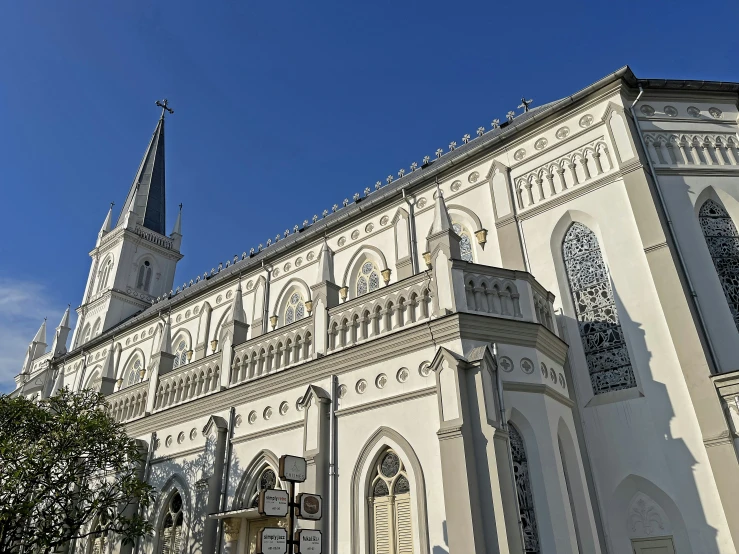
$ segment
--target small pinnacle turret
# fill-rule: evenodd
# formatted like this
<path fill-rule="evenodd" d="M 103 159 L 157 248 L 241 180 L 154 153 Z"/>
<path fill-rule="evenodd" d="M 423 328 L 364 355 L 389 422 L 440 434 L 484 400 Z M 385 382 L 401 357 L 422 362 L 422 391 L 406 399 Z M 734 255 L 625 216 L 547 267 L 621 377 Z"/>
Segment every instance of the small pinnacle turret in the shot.
<path fill-rule="evenodd" d="M 434 216 L 431 228 L 429 234 L 429 236 L 442 232 L 450 230 L 452 226 L 451 220 L 440 188 L 437 181 L 437 186 L 436 199 L 434 209 Z"/>
<path fill-rule="evenodd" d="M 68 305 L 64 313 L 61 321 L 55 332 L 54 340 L 52 344 L 52 348 L 53 356 L 59 356 L 65 354 L 67 351 L 66 344 L 69 333 L 71 330 L 70 325 L 70 306 Z"/>

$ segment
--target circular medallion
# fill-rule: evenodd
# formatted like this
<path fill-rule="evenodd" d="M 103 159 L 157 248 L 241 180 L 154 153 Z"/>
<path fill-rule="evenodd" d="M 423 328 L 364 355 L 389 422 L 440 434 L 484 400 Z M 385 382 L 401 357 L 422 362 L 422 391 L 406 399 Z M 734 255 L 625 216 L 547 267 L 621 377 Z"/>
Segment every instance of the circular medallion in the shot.
<path fill-rule="evenodd" d="M 533 373 L 534 369 L 534 365 L 532 361 L 531 360 L 527 358 L 523 358 L 520 363 L 522 371 L 527 374 L 529 374 Z"/>
<path fill-rule="evenodd" d="M 469 176 L 468 178 L 468 182 L 471 183 L 476 183 L 479 179 L 480 175 L 477 171 L 473 171 Z"/>
<path fill-rule="evenodd" d="M 345 245 L 346 243 L 346 238 L 344 237 L 340 237 L 338 240 L 338 244 L 340 247 Z"/>
<path fill-rule="evenodd" d="M 126 345 L 129 345 L 131 341 L 130 337 L 129 339 L 128 337 L 125 342 Z"/>
<path fill-rule="evenodd" d="M 315 256 L 313 252 L 309 252 L 306 257 L 306 258 L 308 261 L 312 261 L 313 260 Z"/>
<path fill-rule="evenodd" d="M 193 311 L 194 315 L 198 315 L 199 311 L 200 313 L 200 309 L 199 307 L 195 307 Z"/>
<path fill-rule="evenodd" d="M 712 107 L 708 110 L 711 116 L 717 119 L 722 117 L 722 111 L 716 107 Z"/>
<path fill-rule="evenodd" d="M 387 383 L 387 377 L 384 373 L 380 373 L 377 377 L 375 381 L 376 386 L 378 389 L 382 389 Z"/>
<path fill-rule="evenodd" d="M 263 412 L 263 417 L 265 420 L 269 420 L 271 417 L 273 412 L 271 407 L 269 406 L 265 408 Z"/>
<path fill-rule="evenodd" d="M 365 232 L 368 233 L 372 232 L 374 228 L 374 227 L 373 223 L 368 223 L 365 227 Z"/>
<path fill-rule="evenodd" d="M 295 261 L 295 265 L 296 267 L 300 267 L 302 265 L 303 261 L 301 257 L 298 257 Z"/>
<path fill-rule="evenodd" d="M 594 120 L 592 115 L 588 114 L 582 116 L 579 121 L 579 124 L 581 128 L 587 128 L 591 126 Z"/>
<path fill-rule="evenodd" d="M 431 372 L 430 366 L 430 362 L 429 361 L 425 361 L 420 364 L 419 369 L 419 374 L 423 377 L 428 377 Z"/>
<path fill-rule="evenodd" d="M 387 224 L 389 220 L 389 217 L 387 216 L 383 216 L 380 221 L 380 224 L 383 226 Z"/>
<path fill-rule="evenodd" d="M 234 421 L 236 427 L 240 427 L 243 421 L 243 419 L 241 415 L 237 415 Z"/>
<path fill-rule="evenodd" d="M 517 150 L 514 154 L 514 159 L 518 161 L 522 160 L 526 155 L 526 150 L 522 148 Z"/>
<path fill-rule="evenodd" d="M 410 374 L 408 369 L 404 367 L 398 370 L 396 377 L 398 381 L 398 382 L 403 383 L 408 379 L 409 375 Z"/>
<path fill-rule="evenodd" d="M 543 377 L 546 378 L 548 377 L 548 370 L 545 364 L 542 361 L 541 366 L 541 372 Z"/>
<path fill-rule="evenodd" d="M 566 388 L 566 383 L 564 375 L 561 372 L 558 376 L 559 384 L 564 388 Z"/>
<path fill-rule="evenodd" d="M 136 333 L 133 338 L 134 341 L 137 341 L 139 337 L 138 333 L 137 335 Z"/>
<path fill-rule="evenodd" d="M 689 106 L 687 109 L 687 113 L 692 117 L 697 118 L 701 116 L 700 111 L 697 107 L 693 106 Z"/>
<path fill-rule="evenodd" d="M 178 444 L 182 444 L 184 442 L 185 438 L 185 434 L 184 432 L 180 432 L 178 435 L 177 440 Z"/>
<path fill-rule="evenodd" d="M 461 181 L 457 180 L 456 180 L 451 184 L 450 189 L 454 192 L 458 191 L 461 187 L 462 185 Z"/>
<path fill-rule="evenodd" d="M 256 411 L 251 411 L 249 414 L 248 418 L 248 422 L 251 424 L 254 424 L 257 420 L 257 416 L 258 418 Z"/>
<path fill-rule="evenodd" d="M 191 314 L 191 310 L 187 310 L 185 314 L 185 317 L 188 318 L 190 317 L 192 313 Z"/>
<path fill-rule="evenodd" d="M 356 240 L 358 237 L 359 239 L 360 234 L 358 230 L 354 230 L 351 234 L 351 238 L 354 240 Z"/>
<path fill-rule="evenodd" d="M 543 150 L 548 144 L 548 143 L 547 139 L 542 137 L 536 141 L 534 146 L 536 150 Z"/>
<path fill-rule="evenodd" d="M 226 294 L 226 298 L 229 299 L 231 299 L 233 295 L 233 292 L 229 290 Z"/>
<path fill-rule="evenodd" d="M 284 263 L 283 270 L 286 272 L 290 270 L 291 268 L 291 264 L 289 262 L 285 264 Z"/>
<path fill-rule="evenodd" d="M 367 384 L 366 380 L 362 379 L 360 379 L 356 384 L 356 389 L 357 393 L 362 394 L 366 391 L 367 385 Z"/>
<path fill-rule="evenodd" d="M 651 105 L 645 104 L 640 107 L 640 112 L 646 116 L 650 116 L 654 115 L 655 111 L 653 107 Z"/>
<path fill-rule="evenodd" d="M 171 435 L 170 435 L 166 437 L 165 444 L 166 447 L 170 447 L 172 445 L 173 439 Z"/>
<path fill-rule="evenodd" d="M 288 412 L 289 408 L 289 404 L 286 402 L 282 402 L 279 409 L 280 414 L 284 416 Z"/>
<path fill-rule="evenodd" d="M 348 389 L 347 390 L 347 386 L 344 384 L 343 384 L 339 386 L 338 390 L 338 394 L 339 398 L 341 398 L 345 397 L 346 394 Z"/>
<path fill-rule="evenodd" d="M 273 276 L 275 277 L 279 276 L 280 272 L 279 268 L 275 268 L 273 271 Z"/>
<path fill-rule="evenodd" d="M 190 439 L 191 440 L 195 440 L 195 439 L 197 436 L 197 432 L 196 428 L 192 428 L 189 435 Z"/>
<path fill-rule="evenodd" d="M 570 135 L 570 131 L 568 127 L 565 126 L 558 129 L 555 134 L 556 138 L 560 139 L 560 140 L 565 138 Z"/>
<path fill-rule="evenodd" d="M 678 110 L 673 106 L 668 105 L 664 107 L 664 112 L 667 116 L 672 117 L 676 117 L 678 114 Z"/>
<path fill-rule="evenodd" d="M 178 314 L 176 318 L 176 322 L 179 323 L 182 319 L 182 315 L 180 314 Z"/>
<path fill-rule="evenodd" d="M 557 381 L 557 376 L 555 370 L 552 368 L 550 368 L 550 377 L 553 383 L 556 383 Z"/>
<path fill-rule="evenodd" d="M 426 199 L 422 197 L 417 201 L 417 205 L 419 209 L 420 209 L 424 208 L 427 203 L 427 201 Z"/>
<path fill-rule="evenodd" d="M 301 395 L 296 401 L 296 410 L 298 411 L 302 411 L 304 408 L 302 404 L 303 398 Z"/>
<path fill-rule="evenodd" d="M 216 303 L 219 304 L 221 303 L 223 299 L 222 295 L 218 295 L 216 299 Z"/>
<path fill-rule="evenodd" d="M 498 357 L 498 367 L 503 371 L 509 373 L 513 371 L 514 365 L 512 361 L 509 357 L 505 356 Z"/>

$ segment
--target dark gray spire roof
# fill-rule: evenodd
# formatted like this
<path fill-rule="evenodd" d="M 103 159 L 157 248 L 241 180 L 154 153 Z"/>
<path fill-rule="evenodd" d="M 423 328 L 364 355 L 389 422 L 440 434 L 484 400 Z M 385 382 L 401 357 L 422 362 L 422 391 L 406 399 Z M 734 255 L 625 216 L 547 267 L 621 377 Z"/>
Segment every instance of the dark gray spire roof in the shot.
<path fill-rule="evenodd" d="M 129 192 L 117 223 L 118 226 L 123 222 L 128 212 L 133 211 L 137 217 L 137 222 L 146 228 L 162 235 L 166 235 L 165 224 L 165 159 L 164 136 L 164 115 L 159 120 Z"/>

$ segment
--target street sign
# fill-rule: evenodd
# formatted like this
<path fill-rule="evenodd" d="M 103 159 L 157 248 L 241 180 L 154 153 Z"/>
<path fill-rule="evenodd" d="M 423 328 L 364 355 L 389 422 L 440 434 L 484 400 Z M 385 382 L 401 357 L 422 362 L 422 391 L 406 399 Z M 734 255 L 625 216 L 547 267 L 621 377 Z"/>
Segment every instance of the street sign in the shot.
<path fill-rule="evenodd" d="M 288 535 L 286 529 L 279 528 L 265 527 L 259 531 L 256 550 L 257 554 L 287 554 L 288 542 Z"/>
<path fill-rule="evenodd" d="M 320 495 L 305 493 L 300 493 L 297 500 L 298 510 L 297 517 L 309 520 L 320 520 L 322 516 L 322 499 Z"/>
<path fill-rule="evenodd" d="M 279 458 L 279 475 L 281 479 L 295 483 L 301 483 L 306 480 L 307 472 L 307 463 L 305 459 L 296 456 L 284 455 Z"/>
<path fill-rule="evenodd" d="M 264 489 L 260 491 L 258 509 L 259 513 L 264 516 L 281 517 L 285 517 L 288 513 L 290 500 L 288 491 L 272 489 Z"/>
<path fill-rule="evenodd" d="M 297 554 L 321 554 L 322 550 L 322 538 L 321 531 L 315 530 L 302 529 L 297 531 L 295 541 L 298 547 Z"/>

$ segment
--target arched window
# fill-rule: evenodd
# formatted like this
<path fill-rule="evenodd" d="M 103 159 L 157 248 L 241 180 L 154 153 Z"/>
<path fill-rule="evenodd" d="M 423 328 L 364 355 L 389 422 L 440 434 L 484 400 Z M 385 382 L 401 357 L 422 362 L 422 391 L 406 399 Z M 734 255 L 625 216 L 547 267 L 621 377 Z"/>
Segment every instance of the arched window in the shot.
<path fill-rule="evenodd" d="M 731 218 L 724 208 L 714 201 L 709 199 L 701 207 L 699 213 L 699 222 L 717 273 L 720 282 L 736 325 L 739 330 L 739 234 Z"/>
<path fill-rule="evenodd" d="M 579 328 L 594 393 L 598 394 L 635 387 L 636 383 L 622 328 L 620 325 L 609 273 L 603 259 L 597 236 L 587 227 L 579 223 L 573 223 L 565 235 L 563 245 L 563 257 L 577 317 L 579 324 Z"/>
<path fill-rule="evenodd" d="M 126 380 L 126 386 L 130 386 L 140 381 L 141 381 L 141 377 L 140 372 L 143 367 L 141 358 L 137 357 L 131 365 Z"/>
<path fill-rule="evenodd" d="M 376 264 L 370 260 L 366 260 L 360 267 L 356 283 L 356 296 L 360 296 L 379 289 L 380 277 L 380 272 Z"/>
<path fill-rule="evenodd" d="M 98 319 L 93 326 L 90 338 L 93 338 L 99 335 L 101 331 L 102 320 Z"/>
<path fill-rule="evenodd" d="M 471 236 L 468 230 L 460 223 L 454 222 L 452 226 L 454 231 L 460 238 L 460 251 L 462 260 L 470 262 L 474 262 L 473 255 L 473 250 Z"/>
<path fill-rule="evenodd" d="M 306 312 L 304 299 L 299 292 L 295 291 L 290 295 L 284 314 L 284 324 L 287 325 L 303 318 Z"/>
<path fill-rule="evenodd" d="M 187 352 L 188 348 L 187 341 L 183 335 L 182 337 L 177 340 L 175 349 L 174 353 L 173 368 L 176 368 L 185 365 L 187 362 Z"/>
<path fill-rule="evenodd" d="M 257 479 L 246 504 L 249 508 L 257 507 L 259 502 L 260 491 L 266 489 L 284 489 L 282 482 L 278 479 L 275 471 L 269 466 L 265 466 Z"/>
<path fill-rule="evenodd" d="M 139 268 L 136 287 L 141 290 L 148 292 L 151 282 L 152 268 L 149 261 L 144 261 L 142 265 Z"/>
<path fill-rule="evenodd" d="M 538 530 L 534 508 L 532 490 L 530 482 L 528 464 L 524 443 L 521 436 L 514 426 L 509 424 L 509 435 L 515 483 L 516 487 L 521 524 L 524 538 L 524 553 L 540 553 Z"/>
<path fill-rule="evenodd" d="M 180 551 L 182 537 L 183 517 L 182 509 L 183 505 L 180 494 L 177 490 L 170 500 L 166 508 L 167 512 L 162 522 L 160 533 L 161 540 L 160 545 L 160 554 L 172 554 L 179 553 Z"/>
<path fill-rule="evenodd" d="M 113 262 L 109 257 L 104 263 L 99 273 L 98 282 L 97 292 L 101 291 L 107 287 L 108 278 L 112 268 Z"/>
<path fill-rule="evenodd" d="M 88 342 L 91 337 L 91 327 L 88 322 L 83 331 L 82 338 L 82 344 Z"/>
<path fill-rule="evenodd" d="M 387 449 L 378 459 L 370 486 L 369 501 L 371 509 L 371 537 L 374 554 L 413 554 L 413 538 L 410 493 L 410 487 L 405 468 L 399 456 L 392 449 Z"/>

